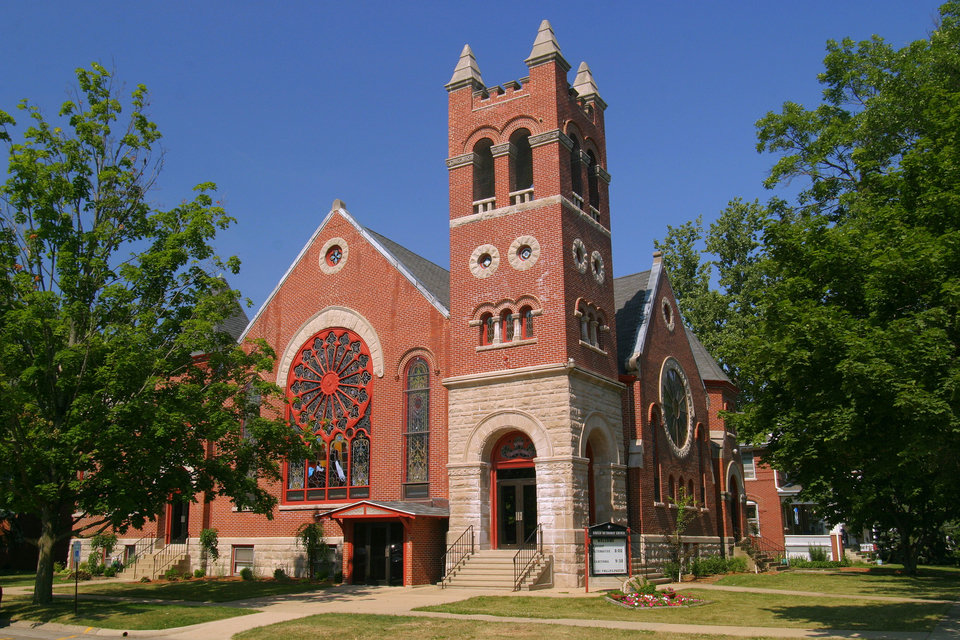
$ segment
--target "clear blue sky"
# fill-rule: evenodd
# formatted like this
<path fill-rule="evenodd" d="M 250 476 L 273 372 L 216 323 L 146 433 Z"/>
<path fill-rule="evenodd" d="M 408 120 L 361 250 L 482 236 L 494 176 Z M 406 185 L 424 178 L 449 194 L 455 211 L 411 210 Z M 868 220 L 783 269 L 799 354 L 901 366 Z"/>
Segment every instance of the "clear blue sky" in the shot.
<path fill-rule="evenodd" d="M 168 207 L 189 196 L 193 184 L 213 180 L 237 225 L 216 240 L 220 254 L 240 256 L 244 269 L 231 282 L 259 307 L 337 197 L 360 222 L 448 268 L 446 137 L 446 84 L 465 42 L 472 46 L 488 87 L 528 75 L 524 64 L 542 18 L 550 19 L 563 53 L 574 69 L 586 59 L 605 99 L 615 276 L 649 269 L 654 238 L 663 238 L 667 228 L 702 214 L 708 222 L 734 197 L 768 199 L 761 182 L 775 158 L 756 154 L 754 122 L 789 99 L 813 106 L 821 95 L 817 79 L 828 38 L 881 36 L 898 46 L 926 36 L 934 26 L 938 3 L 926 0 L 803 1 L 467 2 L 439 2 L 4 2 L 0 8 L 0 108 L 12 113 L 20 98 L 29 98 L 52 115 L 67 96 L 75 68 L 99 60 L 129 86 L 145 83 L 152 93 L 151 114 L 163 134 L 166 164 L 154 202 Z"/>

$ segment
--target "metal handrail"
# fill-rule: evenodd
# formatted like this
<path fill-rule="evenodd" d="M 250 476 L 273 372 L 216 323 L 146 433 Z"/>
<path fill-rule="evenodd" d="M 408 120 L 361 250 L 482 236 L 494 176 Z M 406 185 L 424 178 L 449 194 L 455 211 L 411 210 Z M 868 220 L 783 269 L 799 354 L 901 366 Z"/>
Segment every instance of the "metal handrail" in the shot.
<path fill-rule="evenodd" d="M 542 526 L 538 523 L 536 527 L 521 545 L 514 557 L 514 591 L 518 591 L 523 580 L 538 558 L 542 553 Z"/>
<path fill-rule="evenodd" d="M 152 552 L 155 548 L 156 541 L 156 537 L 154 533 L 149 533 L 144 535 L 134 543 L 135 551 L 131 558 L 125 558 L 125 568 L 133 566 L 134 578 L 137 578 L 138 567 L 138 563 L 148 551 Z"/>
<path fill-rule="evenodd" d="M 445 588 L 447 580 L 451 572 L 458 568 L 465 560 L 467 557 L 475 552 L 475 545 L 474 528 L 471 524 L 458 538 L 458 539 L 449 545 L 443 555 L 443 559 L 444 573 L 440 584 L 441 588 Z M 469 533 L 469 542 L 465 539 Z"/>
<path fill-rule="evenodd" d="M 164 569 L 173 564 L 175 560 L 179 560 L 181 556 L 185 554 L 188 548 L 189 538 L 185 537 L 183 543 L 173 543 L 167 544 L 161 552 L 153 557 L 153 578 L 157 578 Z"/>
<path fill-rule="evenodd" d="M 785 547 L 771 540 L 758 535 L 749 535 L 746 539 L 751 549 L 756 550 L 761 555 L 765 555 L 771 558 L 782 558 L 789 562 Z"/>

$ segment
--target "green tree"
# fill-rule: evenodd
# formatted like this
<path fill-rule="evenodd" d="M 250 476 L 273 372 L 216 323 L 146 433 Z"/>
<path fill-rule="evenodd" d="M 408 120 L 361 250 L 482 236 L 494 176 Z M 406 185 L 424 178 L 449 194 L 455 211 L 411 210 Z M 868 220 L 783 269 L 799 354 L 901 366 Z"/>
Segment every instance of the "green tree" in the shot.
<path fill-rule="evenodd" d="M 166 211 L 153 208 L 148 197 L 163 158 L 156 148 L 161 134 L 145 114 L 147 90 L 138 85 L 126 105 L 130 118 L 120 124 L 124 103 L 113 90 L 111 74 L 97 64 L 77 71 L 77 98 L 63 104 L 54 122 L 25 101 L 18 106 L 29 122 L 20 128 L 11 115 L 0 110 L 0 139 L 9 146 L 7 180 L 0 190 L 0 264 L 0 401 L 0 509 L 39 517 L 41 528 L 34 602 L 51 601 L 54 543 L 70 536 L 137 527 L 156 516 L 173 493 L 208 500 L 217 495 L 230 496 L 238 505 L 269 514 L 275 499 L 257 485 L 257 477 L 278 478 L 277 458 L 299 444 L 273 411 L 250 405 L 251 399 L 271 398 L 278 390 L 260 377 L 272 368 L 272 354 L 266 344 L 238 346 L 221 327 L 238 309 L 238 293 L 228 288 L 220 273 L 238 271 L 237 259 L 219 260 L 210 244 L 217 232 L 233 221 L 212 197 L 213 184 L 198 185 L 194 198 Z"/>
<path fill-rule="evenodd" d="M 701 217 L 677 227 L 669 226 L 664 240 L 654 242 L 656 248 L 661 251 L 684 320 L 733 380 L 737 381 L 743 376 L 738 364 L 742 357 L 744 338 L 755 319 L 758 300 L 764 288 L 762 235 L 765 223 L 775 211 L 784 206 L 780 200 L 773 200 L 769 205 L 733 199 L 705 233 Z M 714 278 L 719 288 L 710 287 Z"/>
<path fill-rule="evenodd" d="M 765 286 L 740 364 L 745 369 L 751 401 L 734 421 L 743 435 L 768 442 L 767 458 L 802 484 L 806 497 L 816 500 L 829 520 L 896 530 L 906 570 L 916 572 L 917 550 L 960 512 L 960 147 L 960 3 L 951 2 L 941 7 L 941 25 L 925 39 L 896 50 L 878 37 L 862 42 L 829 42 L 822 75 L 824 102 L 812 110 L 790 102 L 758 122 L 759 150 L 780 154 L 766 184 L 772 187 L 791 180 L 804 186 L 792 208 L 783 207 L 765 224 Z"/>

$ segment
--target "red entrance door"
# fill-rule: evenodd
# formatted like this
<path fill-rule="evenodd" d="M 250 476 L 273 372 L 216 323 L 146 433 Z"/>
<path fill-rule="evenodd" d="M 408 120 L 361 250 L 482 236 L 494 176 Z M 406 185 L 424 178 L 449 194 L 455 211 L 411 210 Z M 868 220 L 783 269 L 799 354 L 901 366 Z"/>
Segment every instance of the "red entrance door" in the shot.
<path fill-rule="evenodd" d="M 533 461 L 537 453 L 532 442 L 524 433 L 515 430 L 499 440 L 492 453 L 492 504 L 494 543 L 495 548 L 516 548 L 526 540 L 535 530 L 538 522 L 537 511 L 536 473 Z"/>

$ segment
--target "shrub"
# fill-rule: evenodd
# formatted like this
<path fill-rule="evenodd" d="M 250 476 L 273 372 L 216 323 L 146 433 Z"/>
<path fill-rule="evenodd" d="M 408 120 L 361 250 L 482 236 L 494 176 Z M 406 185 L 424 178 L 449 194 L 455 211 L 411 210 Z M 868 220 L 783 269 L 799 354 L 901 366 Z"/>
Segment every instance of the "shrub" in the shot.
<path fill-rule="evenodd" d="M 726 560 L 726 572 L 747 572 L 747 565 L 746 558 L 740 557 L 728 557 Z"/>
<path fill-rule="evenodd" d="M 791 559 L 790 564 L 792 568 L 811 568 L 824 569 L 839 568 L 849 566 L 849 561 L 832 561 L 828 560 L 818 561 L 812 561 L 800 558 L 802 559 Z"/>
<path fill-rule="evenodd" d="M 825 562 L 830 560 L 828 553 L 827 548 L 822 546 L 815 546 L 809 548 L 810 561 L 815 562 Z"/>
<path fill-rule="evenodd" d="M 178 568 L 174 567 L 169 567 L 164 574 L 165 579 L 172 581 L 177 581 L 182 577 L 182 573 Z"/>
<path fill-rule="evenodd" d="M 144 576 L 138 581 L 141 583 L 150 583 L 151 581 L 150 577 Z"/>
<path fill-rule="evenodd" d="M 118 541 L 118 539 L 116 535 L 112 533 L 101 533 L 91 537 L 91 547 L 94 552 L 103 552 L 99 555 L 110 556 Z"/>
<path fill-rule="evenodd" d="M 68 578 L 72 580 L 77 580 L 77 579 L 85 581 L 92 579 L 92 574 L 88 571 L 82 568 L 75 572 L 70 572 Z"/>
<path fill-rule="evenodd" d="M 652 595 L 657 592 L 656 585 L 650 582 L 644 577 L 638 577 L 630 580 L 625 586 L 626 591 L 643 595 Z"/>
<path fill-rule="evenodd" d="M 245 581 L 250 581 L 254 580 L 254 575 L 252 569 L 249 567 L 244 567 L 240 572 L 241 578 Z"/>
<path fill-rule="evenodd" d="M 54 562 L 54 572 L 57 573 L 62 573 L 64 572 L 66 568 L 64 563 L 59 561 L 55 561 L 57 562 Z"/>
<path fill-rule="evenodd" d="M 195 578 L 204 578 L 206 575 L 206 571 L 203 569 L 198 568 L 194 570 L 193 574 Z"/>
<path fill-rule="evenodd" d="M 288 577 L 282 567 L 276 567 L 273 574 L 274 579 L 278 581 L 285 581 Z"/>
<path fill-rule="evenodd" d="M 677 562 L 665 562 L 661 567 L 661 571 L 664 575 L 666 577 L 673 581 L 677 580 L 680 569 L 680 564 Z"/>
<path fill-rule="evenodd" d="M 113 565 L 104 567 L 103 574 L 106 577 L 115 577 L 117 573 L 117 566 Z"/>
<path fill-rule="evenodd" d="M 694 576 L 700 577 L 724 573 L 727 571 L 727 564 L 725 559 L 718 555 L 712 555 L 692 559 L 690 569 Z"/>

